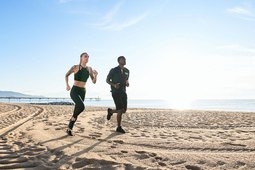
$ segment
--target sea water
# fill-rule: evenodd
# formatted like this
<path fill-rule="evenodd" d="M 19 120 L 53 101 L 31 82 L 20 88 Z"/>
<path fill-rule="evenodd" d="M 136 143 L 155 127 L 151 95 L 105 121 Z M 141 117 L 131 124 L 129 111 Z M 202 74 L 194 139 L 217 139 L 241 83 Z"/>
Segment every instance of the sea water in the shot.
<path fill-rule="evenodd" d="M 179 100 L 177 104 L 175 101 L 157 100 L 128 100 L 128 107 L 131 108 L 153 108 L 172 109 L 185 109 L 206 110 L 211 110 L 232 111 L 253 112 L 255 112 L 255 98 L 254 100 L 248 99 L 234 99 L 224 100 L 220 99 L 222 100 L 196 100 L 188 102 L 186 101 L 182 104 Z M 113 108 L 114 104 L 112 100 L 102 100 L 100 101 L 85 101 L 85 104 L 92 106 L 109 106 Z"/>

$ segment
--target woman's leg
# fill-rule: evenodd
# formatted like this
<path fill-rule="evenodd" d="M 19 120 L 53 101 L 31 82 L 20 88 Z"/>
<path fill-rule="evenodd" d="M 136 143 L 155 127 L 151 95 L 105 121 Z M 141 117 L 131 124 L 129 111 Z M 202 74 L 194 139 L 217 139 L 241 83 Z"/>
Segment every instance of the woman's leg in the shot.
<path fill-rule="evenodd" d="M 79 114 L 84 111 L 85 107 L 83 102 L 85 97 L 85 89 L 81 88 L 73 87 L 71 91 L 70 95 L 75 104 L 75 106 L 72 117 L 71 118 L 68 126 L 69 130 L 72 130 L 75 122 L 76 122 L 77 119 Z"/>

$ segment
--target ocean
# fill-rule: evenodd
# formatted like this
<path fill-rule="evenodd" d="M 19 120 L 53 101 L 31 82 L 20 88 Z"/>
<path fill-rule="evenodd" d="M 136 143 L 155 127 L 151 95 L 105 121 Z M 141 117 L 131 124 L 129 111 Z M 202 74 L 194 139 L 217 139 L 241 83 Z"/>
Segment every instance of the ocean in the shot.
<path fill-rule="evenodd" d="M 224 100 L 220 99 L 222 100 L 196 100 L 189 102 L 185 101 L 184 103 L 181 103 L 181 101 L 175 102 L 176 101 L 156 100 L 128 100 L 128 107 L 131 108 L 152 108 L 173 109 L 185 109 L 206 110 L 210 110 L 231 111 L 251 112 L 255 112 L 255 99 L 234 99 Z M 107 106 L 114 107 L 114 104 L 112 100 L 103 100 L 99 101 L 85 101 L 85 104 L 89 106 Z"/>
<path fill-rule="evenodd" d="M 181 101 L 175 102 L 177 101 L 155 100 L 128 100 L 128 108 L 146 108 L 179 109 L 184 109 L 207 110 L 211 110 L 230 111 L 253 112 L 255 112 L 255 99 L 229 99 L 225 100 L 221 99 L 217 100 L 215 99 L 213 100 L 196 100 L 188 102 L 186 101 Z M 0 102 L 23 103 L 47 103 L 54 102 L 72 102 L 71 99 L 63 99 L 59 98 L 59 99 L 8 99 L 0 99 Z M 110 107 L 114 107 L 114 105 L 113 100 L 95 100 L 85 99 L 85 102 L 84 102 L 86 106 L 97 106 Z"/>

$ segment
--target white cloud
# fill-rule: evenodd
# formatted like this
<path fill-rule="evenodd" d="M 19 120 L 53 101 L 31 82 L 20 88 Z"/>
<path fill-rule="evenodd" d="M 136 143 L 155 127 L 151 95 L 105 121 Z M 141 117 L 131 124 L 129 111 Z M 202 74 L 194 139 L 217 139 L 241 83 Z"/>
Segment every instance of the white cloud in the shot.
<path fill-rule="evenodd" d="M 101 27 L 101 29 L 108 30 L 112 30 L 117 31 L 122 30 L 126 28 L 136 24 L 143 20 L 147 15 L 146 13 L 144 14 L 143 14 L 139 16 L 137 16 L 133 18 L 131 18 L 121 22 L 112 22 Z"/>
<path fill-rule="evenodd" d="M 117 31 L 119 31 L 136 24 L 143 20 L 147 15 L 148 17 L 148 13 L 144 13 L 137 16 L 127 18 L 120 21 L 120 18 L 118 21 L 116 18 L 121 16 L 120 12 L 122 7 L 124 3 L 124 0 L 122 1 L 120 1 L 114 5 L 114 7 L 105 15 L 101 18 L 101 22 L 100 23 L 92 24 L 91 25 L 95 26 L 99 29 Z"/>
<path fill-rule="evenodd" d="M 231 14 L 244 15 L 250 15 L 253 13 L 251 11 L 242 7 L 233 7 L 235 8 L 227 9 L 227 12 Z"/>
<path fill-rule="evenodd" d="M 226 10 L 227 13 L 245 20 L 250 20 L 255 21 L 255 16 L 252 10 L 245 7 L 235 7 L 227 9 Z"/>
<path fill-rule="evenodd" d="M 124 2 L 125 1 L 120 1 L 116 4 L 115 5 L 103 18 L 103 24 L 106 24 L 112 21 L 115 15 L 117 14 Z"/>

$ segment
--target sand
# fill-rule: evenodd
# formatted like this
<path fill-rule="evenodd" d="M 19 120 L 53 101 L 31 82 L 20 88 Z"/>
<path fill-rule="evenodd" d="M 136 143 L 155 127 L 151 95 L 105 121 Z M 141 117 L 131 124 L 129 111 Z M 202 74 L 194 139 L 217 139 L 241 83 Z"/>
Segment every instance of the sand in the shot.
<path fill-rule="evenodd" d="M 86 111 L 82 112 L 77 121 L 73 130 L 74 136 L 67 136 L 65 131 L 74 106 L 43 105 L 39 105 L 11 103 L 0 103 L 0 169 L 96 169 L 117 170 L 148 169 L 152 170 L 161 169 L 185 170 L 214 169 L 236 169 L 240 170 L 245 169 L 255 169 L 255 113 L 212 111 L 180 110 L 140 109 L 129 109 L 127 113 L 123 116 L 123 127 L 127 133 L 121 134 L 115 132 L 116 126 L 116 115 L 113 115 L 110 121 L 106 120 L 106 108 L 98 107 L 86 107 Z"/>

